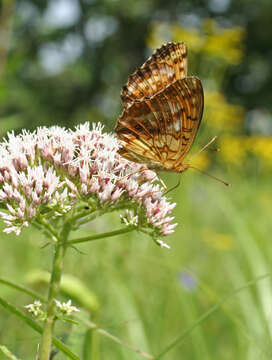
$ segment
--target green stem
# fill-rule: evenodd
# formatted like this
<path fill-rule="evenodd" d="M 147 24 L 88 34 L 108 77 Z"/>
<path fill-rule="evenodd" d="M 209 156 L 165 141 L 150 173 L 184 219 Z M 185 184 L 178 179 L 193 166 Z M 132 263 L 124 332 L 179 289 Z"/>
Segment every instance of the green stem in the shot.
<path fill-rule="evenodd" d="M 83 210 L 78 212 L 73 218 L 73 222 L 75 222 L 75 221 L 84 217 L 85 217 L 89 216 L 95 212 L 96 212 L 96 209 L 90 209 L 89 211 L 84 208 Z M 82 209 L 78 208 L 77 207 L 77 211 Z"/>
<path fill-rule="evenodd" d="M 76 222 L 77 226 L 83 225 L 106 213 L 110 213 L 115 211 L 118 210 L 130 208 L 130 206 L 128 206 L 127 202 L 121 202 L 121 203 L 114 207 L 108 207 L 97 210 L 92 210 L 88 213 L 84 212 L 82 212 L 74 216 L 72 220 L 73 222 L 77 220 L 81 220 Z"/>
<path fill-rule="evenodd" d="M 96 235 L 85 237 L 80 238 L 67 241 L 66 244 L 67 246 L 80 243 L 96 240 L 100 239 L 114 236 L 127 233 L 133 231 L 134 229 L 134 227 L 126 227 L 128 228 L 124 228 L 117 230 L 113 231 Z"/>
<path fill-rule="evenodd" d="M 55 301 L 58 297 L 60 289 L 60 284 L 63 266 L 63 261 L 66 249 L 66 244 L 67 240 L 70 230 L 70 224 L 68 220 L 64 225 L 63 229 L 59 237 L 59 241 L 54 247 L 54 254 L 52 270 L 51 279 L 49 289 L 47 304 L 47 315 L 44 326 L 43 331 L 41 347 L 40 352 L 40 360 L 49 360 L 51 351 L 53 334 L 56 317 L 56 305 Z"/>
<path fill-rule="evenodd" d="M 43 217 L 40 217 L 39 220 L 39 222 L 53 238 L 55 242 L 56 241 L 60 239 L 59 238 L 57 231 L 53 228 L 51 224 L 46 221 Z"/>

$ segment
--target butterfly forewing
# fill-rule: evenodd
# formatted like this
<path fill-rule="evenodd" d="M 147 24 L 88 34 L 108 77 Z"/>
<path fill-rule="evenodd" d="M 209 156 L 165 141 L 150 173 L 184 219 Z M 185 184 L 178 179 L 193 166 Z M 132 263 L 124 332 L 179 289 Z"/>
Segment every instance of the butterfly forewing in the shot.
<path fill-rule="evenodd" d="M 122 98 L 124 108 L 128 108 L 130 106 L 136 101 L 141 101 L 152 97 L 171 83 L 187 76 L 187 51 L 185 43 L 168 43 L 156 50 L 152 56 L 138 69 L 130 76 L 127 83 L 123 88 L 121 95 L 121 100 Z"/>

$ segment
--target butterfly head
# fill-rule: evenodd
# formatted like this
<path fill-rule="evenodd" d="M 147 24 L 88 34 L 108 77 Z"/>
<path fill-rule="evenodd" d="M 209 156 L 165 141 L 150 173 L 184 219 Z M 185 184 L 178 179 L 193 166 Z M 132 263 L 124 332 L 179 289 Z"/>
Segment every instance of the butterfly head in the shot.
<path fill-rule="evenodd" d="M 179 173 L 181 173 L 187 170 L 191 167 L 190 164 L 181 164 L 180 168 L 178 170 Z"/>

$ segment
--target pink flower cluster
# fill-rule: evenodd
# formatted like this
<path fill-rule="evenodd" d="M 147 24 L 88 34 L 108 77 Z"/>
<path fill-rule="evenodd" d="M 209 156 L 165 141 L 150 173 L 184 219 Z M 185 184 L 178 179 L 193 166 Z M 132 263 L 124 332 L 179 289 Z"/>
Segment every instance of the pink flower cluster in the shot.
<path fill-rule="evenodd" d="M 5 232 L 19 234 L 22 228 L 29 225 L 31 221 L 38 221 L 46 214 L 47 218 L 59 216 L 63 216 L 81 202 L 87 203 L 90 209 L 103 209 L 111 211 L 115 209 L 129 209 L 122 218 L 125 225 L 136 226 L 139 230 L 148 229 L 154 237 L 172 233 L 176 224 L 172 224 L 173 217 L 168 216 L 176 204 L 170 204 L 162 194 L 162 188 L 153 182 L 158 178 L 155 173 L 147 169 L 144 165 L 131 162 L 121 157 L 118 153 L 119 144 L 117 139 L 114 135 L 103 133 L 101 124 L 94 124 L 91 131 L 88 123 L 79 126 L 73 131 L 59 127 L 39 128 L 33 133 L 25 131 L 16 136 L 11 132 L 0 145 L 0 207 L 5 207 L 7 211 L 1 211 L 0 216 L 6 225 Z"/>

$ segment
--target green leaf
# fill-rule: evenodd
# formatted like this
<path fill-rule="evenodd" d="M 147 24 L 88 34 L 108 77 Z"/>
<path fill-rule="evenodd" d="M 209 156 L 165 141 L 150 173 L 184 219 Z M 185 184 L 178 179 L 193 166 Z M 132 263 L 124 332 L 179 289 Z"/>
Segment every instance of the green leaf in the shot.
<path fill-rule="evenodd" d="M 61 292 L 65 294 L 69 298 L 78 302 L 80 305 L 93 313 L 99 309 L 100 305 L 99 301 L 94 293 L 87 287 L 85 285 L 81 280 L 74 276 L 70 275 L 63 274 L 61 282 Z M 50 275 L 48 272 L 37 269 L 38 270 L 32 270 L 26 277 L 26 281 L 31 284 L 44 283 L 48 284 L 50 280 Z"/>
<path fill-rule="evenodd" d="M 46 300 L 38 294 L 27 288 L 21 285 L 3 278 L 0 278 L 0 283 L 8 286 L 14 289 L 29 295 L 35 299 L 39 300 L 42 302 L 46 302 Z"/>
<path fill-rule="evenodd" d="M 1 345 L 0 346 L 0 352 L 8 358 L 8 359 L 13 360 L 21 360 L 18 358 L 8 350 L 5 346 Z"/>
<path fill-rule="evenodd" d="M 260 276 L 248 282 L 242 286 L 238 288 L 233 290 L 230 294 L 224 297 L 214 305 L 207 311 L 202 314 L 194 323 L 179 336 L 171 343 L 159 354 L 154 358 L 157 360 L 159 360 L 176 346 L 182 343 L 185 339 L 192 331 L 209 317 L 215 312 L 220 309 L 221 306 L 227 301 L 237 294 L 251 286 L 255 286 L 258 281 L 271 277 L 271 274 L 266 274 L 261 276 Z"/>

